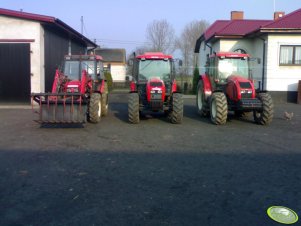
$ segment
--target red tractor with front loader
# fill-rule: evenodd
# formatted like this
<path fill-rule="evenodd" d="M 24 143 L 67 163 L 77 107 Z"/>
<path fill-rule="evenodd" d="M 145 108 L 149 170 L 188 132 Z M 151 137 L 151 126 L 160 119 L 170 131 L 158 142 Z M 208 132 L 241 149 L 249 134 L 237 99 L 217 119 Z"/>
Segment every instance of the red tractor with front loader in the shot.
<path fill-rule="evenodd" d="M 247 54 L 232 52 L 218 52 L 208 57 L 207 61 L 205 74 L 201 75 L 198 83 L 197 90 L 196 102 L 198 113 L 203 116 L 208 116 L 210 115 L 212 123 L 218 125 L 225 124 L 228 116 L 228 111 L 233 111 L 238 116 L 243 116 L 250 112 L 253 112 L 253 116 L 256 123 L 263 125 L 267 125 L 273 120 L 273 103 L 270 94 L 265 91 L 260 91 L 255 89 L 249 64 L 251 57 Z"/>
<path fill-rule="evenodd" d="M 89 122 L 96 123 L 100 121 L 101 117 L 107 115 L 108 111 L 108 90 L 106 81 L 104 75 L 103 68 L 102 57 L 97 55 L 67 55 L 64 59 L 62 70 L 57 69 L 55 75 L 51 93 L 31 93 L 32 100 L 39 104 L 39 108 L 38 112 L 40 118 L 36 121 L 40 123 L 84 123 L 88 120 Z"/>
<path fill-rule="evenodd" d="M 175 64 L 176 60 L 173 59 L 171 55 L 166 55 L 160 52 L 147 52 L 142 55 L 135 56 L 133 63 L 133 75 L 130 84 L 130 92 L 128 102 L 128 119 L 130 123 L 136 124 L 140 122 L 140 114 L 148 112 L 162 112 L 168 117 L 171 123 L 178 124 L 182 123 L 183 113 L 183 99 L 182 94 L 178 92 L 175 77 Z"/>

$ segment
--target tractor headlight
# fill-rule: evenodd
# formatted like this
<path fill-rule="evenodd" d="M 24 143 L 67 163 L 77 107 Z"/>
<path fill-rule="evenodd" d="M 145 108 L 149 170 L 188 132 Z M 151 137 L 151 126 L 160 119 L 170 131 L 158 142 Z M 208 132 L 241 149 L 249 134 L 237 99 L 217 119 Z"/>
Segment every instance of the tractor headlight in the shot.
<path fill-rule="evenodd" d="M 158 90 L 157 92 L 161 94 L 162 92 L 162 90 Z"/>
<path fill-rule="evenodd" d="M 151 90 L 150 93 L 154 94 L 155 92 L 155 90 Z"/>

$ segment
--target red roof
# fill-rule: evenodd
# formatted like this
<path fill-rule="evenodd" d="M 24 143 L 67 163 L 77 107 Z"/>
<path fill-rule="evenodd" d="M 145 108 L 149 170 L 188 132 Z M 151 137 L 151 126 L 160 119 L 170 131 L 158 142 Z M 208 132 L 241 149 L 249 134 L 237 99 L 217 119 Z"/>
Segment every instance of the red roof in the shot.
<path fill-rule="evenodd" d="M 230 21 L 226 20 L 218 20 L 216 21 L 205 31 L 204 36 L 206 40 L 210 39 L 211 37 L 215 35 L 215 33 L 222 29 L 230 23 Z"/>
<path fill-rule="evenodd" d="M 257 31 L 267 29 L 301 29 L 301 9 L 297 10 L 284 16 L 276 21 L 272 20 L 243 20 L 245 19 L 239 20 L 218 20 L 213 23 L 204 33 L 201 37 L 203 37 L 207 41 L 216 36 L 241 36 L 243 37 Z"/>
<path fill-rule="evenodd" d="M 287 29 L 301 29 L 301 8 L 291 13 L 286 15 L 279 19 L 275 21 L 274 21 L 268 25 L 264 26 L 264 28 Z"/>
<path fill-rule="evenodd" d="M 91 46 L 96 47 L 96 44 L 66 24 L 62 21 L 54 17 L 36 14 L 29 13 L 18 11 L 11 10 L 0 8 L 0 15 L 22 19 L 35 21 L 45 23 L 49 23 L 54 25 L 60 28 L 63 28 L 66 32 L 70 34 L 77 39 L 83 41 L 88 45 L 86 46 Z"/>
<path fill-rule="evenodd" d="M 216 31 L 216 35 L 238 35 L 243 36 L 250 33 L 267 24 L 271 22 L 271 20 L 231 20 L 229 24 L 217 32 Z"/>

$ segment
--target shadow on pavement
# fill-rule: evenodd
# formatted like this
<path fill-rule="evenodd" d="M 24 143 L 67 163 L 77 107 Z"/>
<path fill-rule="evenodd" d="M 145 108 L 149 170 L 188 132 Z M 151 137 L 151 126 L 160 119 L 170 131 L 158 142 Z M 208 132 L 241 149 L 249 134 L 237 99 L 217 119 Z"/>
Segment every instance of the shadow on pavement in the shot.
<path fill-rule="evenodd" d="M 191 152 L 180 153 L 159 151 L 155 153 L 147 153 L 137 150 L 133 153 L 119 152 L 72 151 L 0 150 L 1 167 L 0 172 L 0 225 L 141 225 L 279 225 L 267 217 L 266 212 L 267 208 L 273 205 L 284 205 L 300 213 L 301 209 L 301 186 L 300 182 L 301 154 L 270 154 L 266 153 L 225 155 L 216 153 L 198 154 Z"/>

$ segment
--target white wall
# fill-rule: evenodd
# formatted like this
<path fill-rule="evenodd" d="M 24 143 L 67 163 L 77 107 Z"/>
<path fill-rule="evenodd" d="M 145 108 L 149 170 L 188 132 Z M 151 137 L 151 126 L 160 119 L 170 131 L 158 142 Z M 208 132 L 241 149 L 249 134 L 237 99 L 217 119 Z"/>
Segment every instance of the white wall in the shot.
<path fill-rule="evenodd" d="M 301 35 L 296 35 L 291 34 L 291 35 L 268 35 L 267 58 L 267 75 L 266 73 L 267 81 L 267 89 L 271 91 L 297 91 L 298 81 L 301 80 L 301 66 L 279 66 L 280 48 L 281 45 L 301 45 Z"/>
<path fill-rule="evenodd" d="M 111 64 L 111 73 L 113 81 L 114 82 L 125 82 L 126 72 L 126 66 L 124 65 L 115 64 Z"/>
<path fill-rule="evenodd" d="M 30 42 L 30 49 L 31 53 L 30 57 L 31 67 L 31 92 L 39 92 L 44 91 L 44 78 L 45 74 L 44 65 L 44 33 L 43 29 L 40 24 L 41 23 L 23 20 L 2 16 L 0 16 L 0 39 L 34 39 L 34 42 Z"/>

